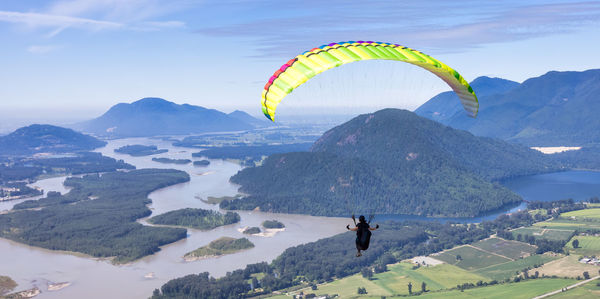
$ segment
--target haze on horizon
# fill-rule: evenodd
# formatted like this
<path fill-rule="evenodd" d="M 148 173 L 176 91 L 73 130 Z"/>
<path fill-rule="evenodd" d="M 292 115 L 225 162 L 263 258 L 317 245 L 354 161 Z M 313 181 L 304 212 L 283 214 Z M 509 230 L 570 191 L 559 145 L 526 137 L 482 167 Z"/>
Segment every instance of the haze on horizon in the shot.
<path fill-rule="evenodd" d="M 97 117 L 117 103 L 135 101 L 145 97 L 159 97 L 181 104 L 186 103 L 230 112 L 237 109 L 260 116 L 260 92 L 270 75 L 291 57 L 324 43 L 347 40 L 378 40 L 399 43 L 432 55 L 456 69 L 470 82 L 480 76 L 499 77 L 520 82 L 552 70 L 577 71 L 600 67 L 600 61 L 592 59 L 600 52 L 600 32 L 600 1 L 577 2 L 556 0 L 487 2 L 473 1 L 454 3 L 438 0 L 425 3 L 406 3 L 395 1 L 378 1 L 365 4 L 342 1 L 295 1 L 284 4 L 271 0 L 258 2 L 177 0 L 171 1 L 68 0 L 34 1 L 7 0 L 0 3 L 0 62 L 3 66 L 0 76 L 3 85 L 0 89 L 0 132 L 6 127 L 35 120 L 62 124 Z M 299 111 L 319 113 L 322 105 L 329 106 L 328 111 L 352 113 L 385 107 L 414 109 L 439 92 L 448 90 L 447 86 L 426 72 L 397 63 L 388 65 L 361 63 L 349 65 L 319 76 L 290 95 L 290 100 L 280 107 L 280 112 L 292 114 Z M 314 97 L 333 98 L 329 101 L 315 101 Z"/>

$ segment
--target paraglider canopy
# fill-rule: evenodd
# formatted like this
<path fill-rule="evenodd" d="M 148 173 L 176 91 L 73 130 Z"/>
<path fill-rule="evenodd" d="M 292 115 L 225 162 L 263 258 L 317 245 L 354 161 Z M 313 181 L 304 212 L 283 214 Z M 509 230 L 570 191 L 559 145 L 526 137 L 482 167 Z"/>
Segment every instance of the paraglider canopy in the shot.
<path fill-rule="evenodd" d="M 431 72 L 448 84 L 458 96 L 467 114 L 472 117 L 476 117 L 478 110 L 478 100 L 473 90 L 468 83 L 458 72 L 427 54 L 396 44 L 368 41 L 347 41 L 349 42 L 332 43 L 318 47 L 297 56 L 290 60 L 276 71 L 266 84 L 262 93 L 262 111 L 267 118 L 274 121 L 276 108 L 283 98 L 311 78 L 325 71 L 338 66 L 357 61 L 377 59 L 382 60 L 393 60 L 406 62 L 423 68 Z"/>

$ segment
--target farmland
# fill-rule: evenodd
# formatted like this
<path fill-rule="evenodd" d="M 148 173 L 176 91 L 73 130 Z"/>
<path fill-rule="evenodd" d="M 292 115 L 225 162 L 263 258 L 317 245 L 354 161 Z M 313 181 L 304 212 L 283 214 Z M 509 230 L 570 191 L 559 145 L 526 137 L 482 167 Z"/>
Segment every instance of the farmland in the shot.
<path fill-rule="evenodd" d="M 570 252 L 585 255 L 600 255 L 600 237 L 596 236 L 576 236 L 565 246 Z M 579 240 L 578 248 L 573 248 L 572 244 L 573 240 Z"/>
<path fill-rule="evenodd" d="M 539 271 L 540 275 L 566 277 L 577 278 L 575 277 L 582 276 L 583 271 L 586 271 L 593 275 L 597 274 L 600 269 L 598 266 L 579 263 L 580 255 L 569 255 L 561 258 L 547 263 L 540 268 L 531 270 L 529 273 L 531 276 L 535 271 Z"/>
<path fill-rule="evenodd" d="M 546 263 L 557 259 L 559 257 L 546 254 L 541 255 L 534 255 L 521 259 L 491 266 L 474 271 L 473 272 L 492 279 L 497 280 L 503 280 L 507 278 L 511 278 L 516 276 L 516 272 L 519 272 L 526 268 L 533 268 L 537 265 L 545 264 Z M 535 269 L 531 271 L 535 272 Z"/>
<path fill-rule="evenodd" d="M 600 297 L 600 286 L 597 285 L 597 280 L 585 284 L 576 288 L 567 291 L 550 297 L 548 298 L 555 299 L 571 298 L 586 299 L 594 299 Z"/>
<path fill-rule="evenodd" d="M 600 208 L 595 208 L 591 209 L 587 209 L 572 211 L 560 214 L 562 218 L 574 218 L 577 220 L 583 220 L 588 219 L 593 220 L 600 221 Z"/>
<path fill-rule="evenodd" d="M 522 242 L 506 240 L 498 238 L 489 238 L 472 244 L 473 246 L 488 252 L 494 253 L 514 260 L 523 257 L 529 256 L 536 251 L 536 247 Z"/>
<path fill-rule="evenodd" d="M 509 262 L 510 259 L 486 252 L 471 246 L 462 246 L 441 253 L 432 257 L 436 259 L 441 260 L 449 264 L 457 266 L 466 270 L 475 270 L 493 265 Z"/>
<path fill-rule="evenodd" d="M 512 231 L 514 237 L 516 238 L 519 234 L 523 236 L 528 235 L 534 236 L 536 238 L 541 238 L 551 240 L 566 240 L 570 239 L 572 235 L 575 231 L 574 229 L 555 229 L 533 226 L 531 227 L 525 227 L 516 229 Z"/>

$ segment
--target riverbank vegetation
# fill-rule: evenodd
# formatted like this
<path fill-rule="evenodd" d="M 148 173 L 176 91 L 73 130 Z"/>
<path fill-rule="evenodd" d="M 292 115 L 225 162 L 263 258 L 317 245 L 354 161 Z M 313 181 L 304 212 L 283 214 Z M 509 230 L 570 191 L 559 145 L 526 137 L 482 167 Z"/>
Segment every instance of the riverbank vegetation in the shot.
<path fill-rule="evenodd" d="M 266 220 L 262 222 L 262 226 L 267 229 L 278 229 L 285 228 L 285 226 L 283 223 L 276 220 Z"/>
<path fill-rule="evenodd" d="M 126 172 L 115 172 L 98 175 L 88 175 L 81 178 L 75 177 L 68 178 L 64 184 L 72 189 L 68 194 L 51 193 L 48 197 L 37 200 L 29 200 L 16 205 L 9 213 L 0 215 L 0 236 L 18 242 L 54 250 L 73 251 L 104 258 L 113 257 L 116 263 L 132 261 L 158 251 L 160 246 L 177 241 L 186 237 L 186 230 L 181 228 L 149 227 L 136 222 L 137 219 L 148 216 L 151 212 L 146 205 L 152 202 L 146 197 L 151 191 L 183 182 L 189 181 L 189 175 L 181 171 L 165 169 L 143 169 Z"/>
<path fill-rule="evenodd" d="M 0 276 L 0 296 L 1 296 L 8 293 L 14 289 L 17 285 L 17 283 L 9 277 L 7 276 Z"/>
<path fill-rule="evenodd" d="M 152 158 L 152 161 L 160 163 L 169 164 L 176 164 L 181 165 L 188 164 L 192 162 L 190 159 L 175 159 L 160 157 L 162 158 L 158 158 L 154 157 L 156 158 Z"/>
<path fill-rule="evenodd" d="M 240 221 L 240 215 L 234 212 L 228 212 L 224 214 L 212 210 L 208 210 L 191 208 L 187 208 L 168 212 L 153 217 L 147 220 L 153 224 L 168 225 L 179 226 L 203 230 L 209 230 L 221 226 L 236 223 Z"/>
<path fill-rule="evenodd" d="M 164 153 L 169 151 L 166 149 L 158 149 L 157 146 L 153 145 L 148 146 L 144 145 L 127 145 L 122 147 L 121 147 L 114 150 L 114 152 L 124 154 L 128 154 L 128 155 L 136 157 L 154 155 Z"/>
<path fill-rule="evenodd" d="M 135 169 L 135 167 L 123 161 L 104 156 L 96 152 L 81 152 L 67 156 L 51 158 L 14 158 L 8 163 L 0 163 L 0 184 L 15 181 L 34 181 L 41 176 L 72 175 L 92 173 L 110 172 L 123 169 Z"/>
<path fill-rule="evenodd" d="M 185 254 L 184 258 L 188 261 L 204 258 L 213 257 L 229 254 L 235 253 L 246 249 L 253 248 L 254 244 L 245 238 L 239 238 L 239 239 L 228 237 L 222 237 L 209 243 L 207 246 L 201 247 L 189 253 Z"/>
<path fill-rule="evenodd" d="M 199 161 L 194 161 L 193 164 L 195 166 L 206 166 L 210 165 L 210 161 L 208 160 L 197 160 Z"/>

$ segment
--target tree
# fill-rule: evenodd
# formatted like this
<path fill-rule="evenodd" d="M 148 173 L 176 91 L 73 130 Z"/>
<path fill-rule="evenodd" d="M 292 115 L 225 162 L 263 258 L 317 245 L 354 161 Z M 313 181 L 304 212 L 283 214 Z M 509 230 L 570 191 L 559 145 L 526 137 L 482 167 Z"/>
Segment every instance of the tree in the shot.
<path fill-rule="evenodd" d="M 373 271 L 368 267 L 366 267 L 361 269 L 361 273 L 364 278 L 371 279 L 373 275 Z"/>
<path fill-rule="evenodd" d="M 579 241 L 580 240 L 576 239 L 572 241 L 572 244 L 573 248 L 578 248 L 579 246 Z"/>
<path fill-rule="evenodd" d="M 590 276 L 588 272 L 586 271 L 584 272 L 583 273 L 584 279 L 586 279 L 586 280 L 590 278 Z"/>
<path fill-rule="evenodd" d="M 360 294 L 367 294 L 367 292 L 365 288 L 363 287 L 358 287 L 357 293 Z"/>
<path fill-rule="evenodd" d="M 456 259 L 457 261 L 461 261 L 462 259 L 461 255 L 456 255 Z"/>
<path fill-rule="evenodd" d="M 424 282 L 423 281 L 421 286 L 422 292 L 427 292 L 426 287 L 426 283 Z"/>
<path fill-rule="evenodd" d="M 412 294 L 412 284 L 410 281 L 408 284 L 408 290 L 409 294 Z"/>

